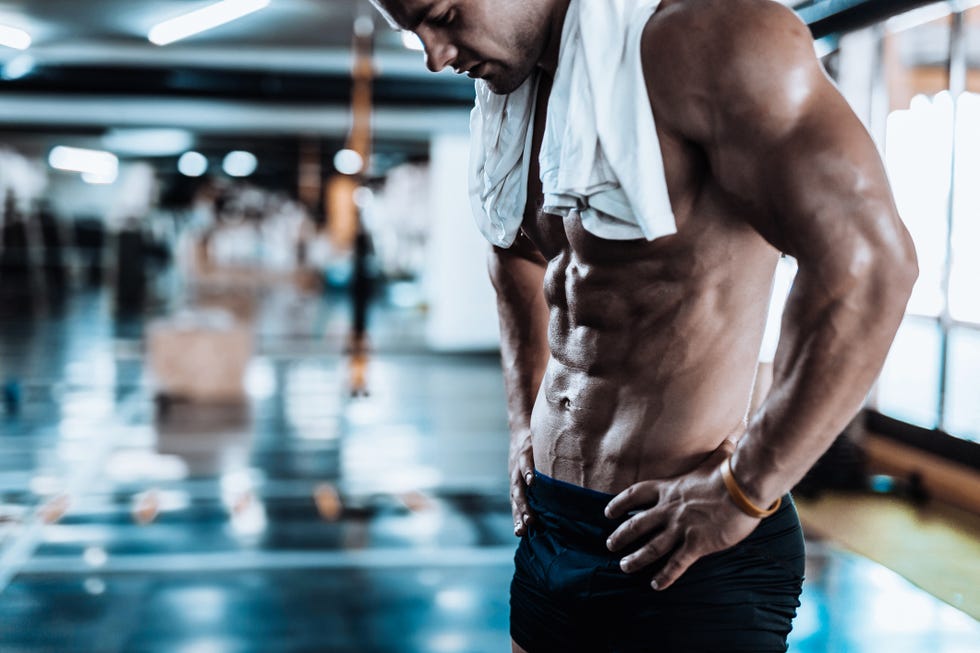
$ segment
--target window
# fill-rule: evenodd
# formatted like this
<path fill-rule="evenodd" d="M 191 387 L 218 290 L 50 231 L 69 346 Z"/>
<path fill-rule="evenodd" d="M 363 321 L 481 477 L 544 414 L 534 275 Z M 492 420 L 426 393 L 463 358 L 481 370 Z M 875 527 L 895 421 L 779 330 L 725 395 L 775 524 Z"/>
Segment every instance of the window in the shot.
<path fill-rule="evenodd" d="M 878 410 L 894 418 L 928 428 L 939 427 L 939 391 L 940 387 L 942 334 L 937 321 L 911 317 L 905 320 L 897 334 L 878 385 Z"/>
<path fill-rule="evenodd" d="M 945 268 L 948 231 L 947 220 L 952 164 L 953 102 L 948 90 L 932 96 L 921 94 L 912 97 L 908 107 L 894 111 L 888 117 L 885 147 L 885 161 L 899 211 L 915 242 L 919 263 L 920 274 L 907 310 L 912 314 L 935 317 L 941 316 L 944 303 L 943 279 Z"/>
<path fill-rule="evenodd" d="M 949 432 L 980 442 L 980 330 L 969 328 L 957 328 L 952 330 L 949 336 L 949 365 L 947 369 L 948 380 L 946 385 L 945 406 L 945 427 Z"/>
<path fill-rule="evenodd" d="M 877 29 L 881 36 L 879 84 L 888 112 L 882 129 L 884 157 L 900 213 L 915 241 L 921 273 L 902 324 L 873 395 L 872 405 L 886 415 L 926 428 L 939 428 L 956 436 L 980 442 L 980 6 L 959 14 L 951 13 L 949 3 L 939 2 L 893 18 Z"/>

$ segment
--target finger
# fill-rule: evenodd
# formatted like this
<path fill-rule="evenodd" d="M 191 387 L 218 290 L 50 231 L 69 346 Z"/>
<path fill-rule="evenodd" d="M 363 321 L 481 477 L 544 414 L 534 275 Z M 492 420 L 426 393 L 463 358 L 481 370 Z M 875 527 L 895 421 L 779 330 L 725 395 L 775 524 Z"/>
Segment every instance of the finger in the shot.
<path fill-rule="evenodd" d="M 635 552 L 623 558 L 620 563 L 621 569 L 626 573 L 634 573 L 644 569 L 668 553 L 676 545 L 677 535 L 673 530 L 668 530 L 655 537 Z"/>
<path fill-rule="evenodd" d="M 665 518 L 664 512 L 652 509 L 638 513 L 623 523 L 611 534 L 606 543 L 609 550 L 614 551 L 621 550 L 644 535 L 657 531 Z"/>
<path fill-rule="evenodd" d="M 668 588 L 684 574 L 687 570 L 699 557 L 694 553 L 690 545 L 685 545 L 675 552 L 661 570 L 655 575 L 651 583 L 651 587 L 655 590 L 661 591 Z"/>
<path fill-rule="evenodd" d="M 518 468 L 524 481 L 527 485 L 531 485 L 534 480 L 534 466 L 532 452 L 525 452 L 518 458 Z"/>
<path fill-rule="evenodd" d="M 659 485 L 654 481 L 646 481 L 632 485 L 611 500 L 605 510 L 606 518 L 615 519 L 626 513 L 633 508 L 640 506 L 648 507 L 656 503 L 659 497 Z"/>
<path fill-rule="evenodd" d="M 511 504 L 516 536 L 523 536 L 526 531 L 526 527 L 532 522 L 531 517 L 531 512 L 526 497 L 525 486 L 518 473 L 515 473 L 511 485 Z"/>

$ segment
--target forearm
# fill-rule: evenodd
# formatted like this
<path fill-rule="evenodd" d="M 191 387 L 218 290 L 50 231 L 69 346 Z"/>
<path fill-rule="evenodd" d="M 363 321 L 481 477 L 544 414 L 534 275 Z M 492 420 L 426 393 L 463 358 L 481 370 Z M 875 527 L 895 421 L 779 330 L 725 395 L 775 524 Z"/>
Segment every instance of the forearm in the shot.
<path fill-rule="evenodd" d="M 902 318 L 915 276 L 915 261 L 897 260 L 890 264 L 878 266 L 873 272 L 849 278 L 843 290 L 829 291 L 825 279 L 801 271 L 787 304 L 782 335 L 776 355 L 772 388 L 761 408 L 755 413 L 732 461 L 735 477 L 755 504 L 764 507 L 793 487 L 825 451 L 858 411 L 881 368 Z"/>
<path fill-rule="evenodd" d="M 490 254 L 490 273 L 496 292 L 501 335 L 501 356 L 507 398 L 510 429 L 512 434 L 523 433 L 529 431 L 531 411 L 549 359 L 549 352 L 547 336 L 549 311 L 543 294 L 544 260 L 536 261 L 501 250 L 496 250 Z"/>

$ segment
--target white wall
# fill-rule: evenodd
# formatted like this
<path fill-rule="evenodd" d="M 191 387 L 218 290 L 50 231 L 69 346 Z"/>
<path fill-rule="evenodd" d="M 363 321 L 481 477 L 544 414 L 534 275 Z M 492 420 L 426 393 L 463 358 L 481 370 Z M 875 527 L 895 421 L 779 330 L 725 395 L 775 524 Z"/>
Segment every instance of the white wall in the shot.
<path fill-rule="evenodd" d="M 469 137 L 465 134 L 435 135 L 430 148 L 432 225 L 423 277 L 429 308 L 426 336 L 428 343 L 433 349 L 445 351 L 485 350 L 499 348 L 499 331 L 494 292 L 488 276 L 486 263 L 489 245 L 479 232 L 473 220 L 467 190 L 467 173 L 469 165 Z"/>

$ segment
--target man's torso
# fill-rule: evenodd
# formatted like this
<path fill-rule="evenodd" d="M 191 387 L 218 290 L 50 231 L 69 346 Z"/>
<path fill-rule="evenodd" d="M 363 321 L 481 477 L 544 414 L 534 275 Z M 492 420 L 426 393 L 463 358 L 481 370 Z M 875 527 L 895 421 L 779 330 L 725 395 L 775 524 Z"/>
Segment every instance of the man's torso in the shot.
<path fill-rule="evenodd" d="M 653 102 L 669 191 L 677 222 L 677 233 L 651 241 L 607 241 L 587 233 L 574 213 L 566 218 L 544 214 L 537 161 L 544 127 L 550 80 L 542 74 L 535 120 L 528 198 L 521 237 L 528 237 L 548 260 L 544 291 L 550 309 L 549 338 L 551 357 L 531 416 L 535 467 L 553 478 L 613 494 L 640 480 L 673 476 L 694 468 L 728 436 L 740 430 L 749 400 L 778 253 L 750 226 L 741 210 L 714 184 L 703 154 L 664 125 Z"/>

